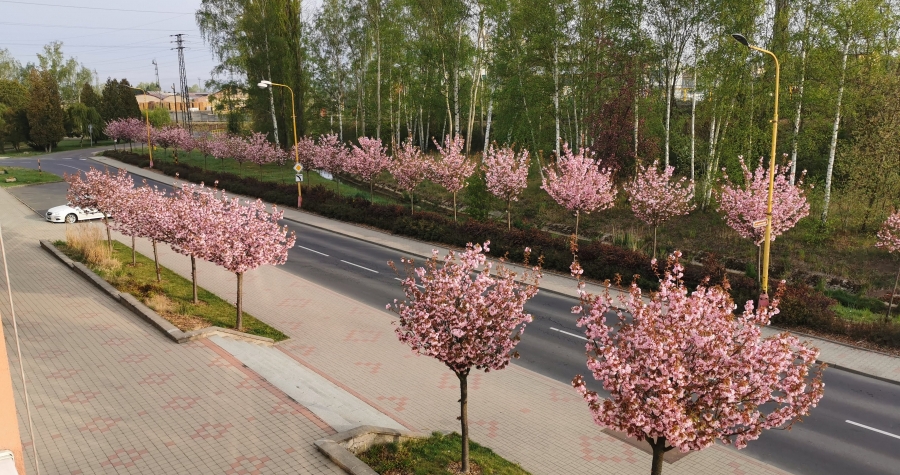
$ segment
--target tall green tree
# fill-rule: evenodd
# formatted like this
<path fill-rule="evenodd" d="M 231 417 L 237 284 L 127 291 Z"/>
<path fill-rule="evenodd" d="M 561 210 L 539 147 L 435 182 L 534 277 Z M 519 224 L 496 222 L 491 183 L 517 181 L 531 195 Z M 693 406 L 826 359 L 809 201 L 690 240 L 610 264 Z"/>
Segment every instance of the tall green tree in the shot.
<path fill-rule="evenodd" d="M 130 88 L 128 81 L 125 78 L 120 81 L 112 78 L 108 78 L 102 90 L 98 111 L 103 122 L 107 122 L 118 119 L 127 118 L 141 118 L 141 113 L 135 95 L 135 90 Z"/>
<path fill-rule="evenodd" d="M 62 50 L 63 43 L 59 41 L 54 41 L 44 46 L 43 52 L 37 54 L 39 68 L 50 72 L 59 86 L 61 99 L 64 105 L 78 102 L 82 84 L 95 82 L 96 73 L 80 63 L 73 57 L 66 58 Z"/>
<path fill-rule="evenodd" d="M 0 80 L 18 80 L 22 79 L 23 72 L 21 63 L 12 56 L 8 49 L 0 48 Z"/>
<path fill-rule="evenodd" d="M 94 88 L 91 84 L 86 82 L 82 85 L 81 90 L 79 96 L 79 101 L 88 107 L 98 109 L 100 106 L 101 99 Z"/>
<path fill-rule="evenodd" d="M 0 153 L 5 152 L 5 143 L 11 144 L 15 150 L 19 151 L 19 144 L 27 140 L 28 134 L 27 117 L 23 119 L 28 101 L 28 88 L 17 80 L 0 79 Z"/>
<path fill-rule="evenodd" d="M 62 108 L 58 84 L 50 71 L 32 69 L 29 78 L 30 89 L 28 96 L 27 115 L 29 127 L 29 139 L 34 146 L 42 148 L 48 152 L 62 139 L 65 133 L 64 124 L 64 112 Z"/>

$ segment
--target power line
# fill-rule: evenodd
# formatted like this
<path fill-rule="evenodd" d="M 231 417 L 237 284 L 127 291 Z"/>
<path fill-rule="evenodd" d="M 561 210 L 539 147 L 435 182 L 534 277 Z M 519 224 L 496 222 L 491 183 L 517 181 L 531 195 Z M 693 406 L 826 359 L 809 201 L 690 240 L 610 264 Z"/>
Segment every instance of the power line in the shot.
<path fill-rule="evenodd" d="M 143 46 L 121 45 L 78 45 L 64 44 L 63 47 L 68 48 L 121 48 L 138 49 L 159 48 L 159 46 Z M 3 43 L 4 46 L 10 45 L 21 46 L 44 46 L 47 44 L 35 43 Z"/>
<path fill-rule="evenodd" d="M 146 10 L 122 9 L 103 7 L 93 7 L 69 5 L 52 4 L 44 3 L 30 2 L 11 0 L 0 0 L 0 3 L 8 3 L 35 6 L 55 7 L 64 8 L 83 9 L 92 10 L 113 11 L 130 12 L 145 13 L 168 14 L 191 15 L 195 13 L 193 12 L 154 11 Z"/>
<path fill-rule="evenodd" d="M 64 28 L 85 29 L 84 25 L 69 26 L 67 25 L 55 25 L 32 23 L 4 22 L 0 22 L 0 25 L 18 26 L 39 27 Z M 130 31 L 159 31 L 159 28 L 133 28 L 111 27 L 103 27 L 91 26 L 90 30 L 121 30 L 126 29 Z"/>

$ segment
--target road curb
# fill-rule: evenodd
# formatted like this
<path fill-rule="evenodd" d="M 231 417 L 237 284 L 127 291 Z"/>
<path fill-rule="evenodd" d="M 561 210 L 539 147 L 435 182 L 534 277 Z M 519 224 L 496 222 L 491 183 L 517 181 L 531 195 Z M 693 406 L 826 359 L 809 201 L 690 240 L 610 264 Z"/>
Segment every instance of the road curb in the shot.
<path fill-rule="evenodd" d="M 104 292 L 116 301 L 176 343 L 183 344 L 201 338 L 206 338 L 213 335 L 221 335 L 271 347 L 275 345 L 274 340 L 270 338 L 247 334 L 231 329 L 214 326 L 204 328 L 185 333 L 138 300 L 131 294 L 119 292 L 101 277 L 79 262 L 74 261 L 57 249 L 52 242 L 45 240 L 40 240 L 40 246 L 83 278 Z"/>
<path fill-rule="evenodd" d="M 342 432 L 335 434 L 328 438 L 315 441 L 316 448 L 340 467 L 352 475 L 379 475 L 375 471 L 357 457 L 356 453 L 363 452 L 373 446 L 394 443 L 399 443 L 429 437 L 424 434 L 404 432 L 389 428 L 364 425 Z"/>

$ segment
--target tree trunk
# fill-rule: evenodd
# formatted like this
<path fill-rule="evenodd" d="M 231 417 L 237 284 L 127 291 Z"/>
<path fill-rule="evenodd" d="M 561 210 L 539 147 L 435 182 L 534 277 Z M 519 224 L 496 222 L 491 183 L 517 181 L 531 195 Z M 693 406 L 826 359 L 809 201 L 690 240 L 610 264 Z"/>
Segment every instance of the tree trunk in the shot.
<path fill-rule="evenodd" d="M 576 223 L 574 235 L 575 242 L 577 245 L 578 239 L 578 233 L 579 227 L 580 213 L 577 209 L 576 211 Z"/>
<path fill-rule="evenodd" d="M 664 132 L 665 130 L 664 147 L 664 166 L 669 167 L 670 143 L 670 131 L 671 107 L 673 86 L 670 85 L 667 77 L 666 90 L 666 106 L 665 125 Z"/>
<path fill-rule="evenodd" d="M 377 13 L 379 18 L 376 18 L 375 26 L 376 30 L 375 37 L 376 35 L 377 76 L 376 89 L 377 109 L 376 138 L 380 139 L 381 124 L 382 120 L 381 99 L 381 53 L 380 30 L 380 7 Z"/>
<path fill-rule="evenodd" d="M 460 383 L 460 411 L 461 433 L 462 444 L 461 463 L 461 473 L 469 473 L 469 445 L 467 407 L 467 378 L 469 370 L 464 371 L 466 372 L 457 373 Z"/>
<path fill-rule="evenodd" d="M 652 462 L 651 475 L 661 475 L 664 461 L 664 455 L 669 449 L 665 448 L 666 441 L 666 437 L 659 437 L 654 443 L 648 439 L 653 451 Z"/>
<path fill-rule="evenodd" d="M 155 240 L 151 240 L 153 249 L 155 266 L 157 282 L 161 282 L 161 274 L 159 262 L 158 257 L 157 247 L 157 243 Z"/>
<path fill-rule="evenodd" d="M 886 316 L 886 322 L 890 322 L 891 315 L 894 299 L 894 295 L 897 293 L 898 283 L 900 283 L 900 269 L 898 269 L 898 273 L 895 279 L 895 284 L 892 291 L 891 296 L 890 303 L 888 304 Z"/>
<path fill-rule="evenodd" d="M 414 196 L 412 192 L 413 191 L 410 191 L 411 207 L 411 215 L 415 214 L 414 213 Z"/>
<path fill-rule="evenodd" d="M 488 151 L 490 135 L 492 118 L 493 103 L 493 99 L 491 96 L 488 102 L 487 121 L 485 129 L 485 136 L 484 151 Z"/>
<path fill-rule="evenodd" d="M 560 127 L 559 104 L 559 82 L 558 59 L 558 44 L 554 44 L 554 72 L 553 70 L 554 78 L 554 93 L 553 97 L 554 105 L 555 129 L 555 139 L 554 150 L 557 157 L 560 157 Z"/>
<path fill-rule="evenodd" d="M 373 203 L 374 203 L 374 177 L 371 181 L 370 179 L 370 202 Z"/>
<path fill-rule="evenodd" d="M 509 198 L 507 201 L 507 210 L 508 226 L 508 230 L 512 231 L 511 230 L 511 201 Z"/>
<path fill-rule="evenodd" d="M 235 329 L 239 331 L 243 328 L 242 310 L 242 305 L 243 277 L 243 273 L 236 273 L 237 279 L 236 311 L 236 320 Z"/>
<path fill-rule="evenodd" d="M 131 236 L 132 244 L 132 267 L 136 267 L 136 257 L 135 240 L 135 236 L 133 235 Z"/>
<path fill-rule="evenodd" d="M 111 237 L 111 233 L 109 224 L 108 219 L 105 215 L 105 212 L 104 214 L 103 221 L 106 228 L 108 247 L 112 258 L 113 247 L 112 246 Z"/>
<path fill-rule="evenodd" d="M 196 260 L 195 256 L 191 255 L 190 257 L 191 261 L 192 288 L 193 304 L 199 304 L 198 296 L 197 273 L 196 264 Z"/>
<path fill-rule="evenodd" d="M 798 146 L 798 142 L 801 119 L 806 70 L 807 58 L 808 39 L 804 38 L 803 46 L 801 50 L 801 72 L 798 90 L 797 106 L 795 113 L 792 142 L 790 181 L 791 185 L 795 185 L 796 177 Z M 806 37 L 808 31 L 809 17 L 809 12 L 805 12 L 804 27 L 804 37 Z"/>
<path fill-rule="evenodd" d="M 653 235 L 653 258 L 656 258 L 657 252 L 657 234 L 658 226 L 654 226 Z"/>
<path fill-rule="evenodd" d="M 276 113 L 275 110 L 273 86 L 267 87 L 269 94 L 270 109 L 273 125 L 273 131 L 275 142 L 276 147 L 280 147 L 279 141 L 279 137 Z M 269 80 L 271 81 L 272 76 L 271 73 L 271 68 L 268 62 L 268 52 L 267 33 L 266 35 L 266 42 L 267 60 L 267 64 Z"/>
<path fill-rule="evenodd" d="M 454 217 L 454 221 L 458 223 L 457 214 L 457 194 L 455 191 L 453 194 L 453 199 Z"/>
<path fill-rule="evenodd" d="M 835 117 L 832 129 L 832 134 L 829 154 L 829 158 L 826 173 L 825 194 L 822 214 L 821 219 L 822 225 L 827 222 L 828 213 L 831 195 L 832 176 L 837 144 L 838 135 L 841 117 L 841 106 L 845 83 L 846 70 L 850 40 L 850 32 L 848 32 L 848 38 L 844 45 L 842 64 L 842 71 L 839 85 L 836 108 Z"/>

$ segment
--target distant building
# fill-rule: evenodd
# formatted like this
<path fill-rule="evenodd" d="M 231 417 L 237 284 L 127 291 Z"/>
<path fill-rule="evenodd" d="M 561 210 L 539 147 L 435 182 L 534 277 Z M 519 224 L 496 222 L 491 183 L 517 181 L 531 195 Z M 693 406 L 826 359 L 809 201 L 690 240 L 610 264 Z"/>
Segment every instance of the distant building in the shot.
<path fill-rule="evenodd" d="M 141 111 L 156 109 L 154 108 L 162 107 L 162 103 L 167 94 L 150 90 L 147 94 L 142 93 L 135 96 L 139 107 Z"/>

